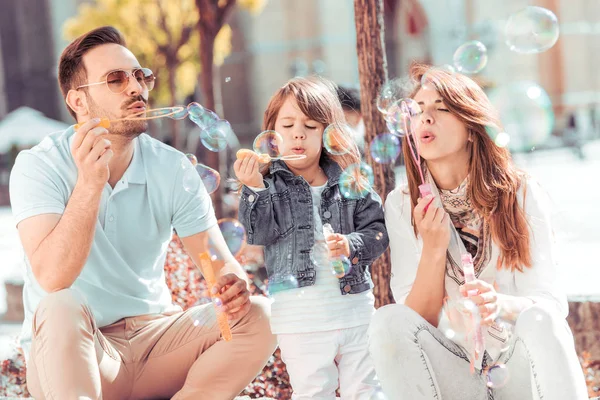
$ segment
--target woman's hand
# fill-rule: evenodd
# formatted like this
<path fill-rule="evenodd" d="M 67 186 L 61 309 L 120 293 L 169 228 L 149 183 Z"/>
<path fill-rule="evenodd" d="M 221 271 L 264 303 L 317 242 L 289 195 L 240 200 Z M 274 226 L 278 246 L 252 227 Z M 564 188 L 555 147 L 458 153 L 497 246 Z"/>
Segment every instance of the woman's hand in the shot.
<path fill-rule="evenodd" d="M 481 324 L 491 326 L 497 317 L 498 318 L 500 312 L 499 301 L 498 303 L 499 296 L 494 287 L 490 284 L 482 280 L 476 280 L 466 283 L 459 288 L 462 295 L 469 298 L 478 308 L 481 319 Z M 471 295 L 467 293 L 472 290 L 477 290 L 477 295 Z"/>
<path fill-rule="evenodd" d="M 449 217 L 443 208 L 439 208 L 431 204 L 433 200 L 433 196 L 429 195 L 419 199 L 414 209 L 413 214 L 417 229 L 423 240 L 424 251 L 436 251 L 445 253 L 447 251 L 450 239 Z"/>
<path fill-rule="evenodd" d="M 248 187 L 263 188 L 265 187 L 262 175 L 259 170 L 259 156 L 253 152 L 247 152 L 240 156 L 234 163 L 234 172 L 241 183 Z"/>

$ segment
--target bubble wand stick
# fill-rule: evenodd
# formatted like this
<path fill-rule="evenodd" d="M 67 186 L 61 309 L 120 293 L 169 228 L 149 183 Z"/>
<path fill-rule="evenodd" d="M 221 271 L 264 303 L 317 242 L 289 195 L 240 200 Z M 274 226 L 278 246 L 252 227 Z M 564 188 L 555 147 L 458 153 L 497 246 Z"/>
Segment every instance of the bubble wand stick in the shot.
<path fill-rule="evenodd" d="M 259 158 L 259 163 L 263 164 L 267 164 L 271 161 L 278 160 L 298 160 L 306 158 L 306 155 L 302 154 L 294 155 L 289 155 L 278 157 L 273 157 L 266 153 L 257 153 L 249 149 L 241 149 L 236 152 L 236 158 L 238 159 L 242 158 L 247 155 L 257 154 Z"/>
<path fill-rule="evenodd" d="M 127 117 L 111 120 L 107 118 L 101 118 L 99 126 L 108 129 L 111 125 L 111 123 L 125 121 L 150 120 L 165 117 L 170 117 L 174 119 L 181 119 L 188 115 L 185 107 L 181 106 L 176 106 L 174 107 L 167 107 L 147 110 L 139 112 Z M 83 123 L 79 123 L 74 126 L 74 130 L 78 130 Z M 185 114 L 180 114 L 184 112 L 185 110 Z M 145 114 L 144 117 L 140 115 Z"/>
<path fill-rule="evenodd" d="M 432 194 L 432 192 L 430 184 L 425 182 L 424 176 L 421 165 L 421 158 L 418 149 L 417 138 L 412 129 L 412 125 L 408 124 L 408 119 L 410 118 L 411 114 L 410 106 L 405 102 L 407 101 L 402 101 L 400 105 L 403 117 L 402 118 L 404 126 L 411 155 L 417 166 L 420 176 L 422 182 L 419 186 L 419 190 L 422 198 L 428 195 Z M 424 209 L 427 210 L 428 206 Z"/>
<path fill-rule="evenodd" d="M 470 253 L 465 253 L 461 255 L 461 260 L 466 284 L 473 281 L 476 279 L 472 257 Z M 480 356 L 483 352 L 484 344 L 482 328 L 480 324 L 474 327 L 474 333 L 473 331 L 475 346 L 475 360 L 478 360 Z M 478 295 L 479 291 L 476 289 L 472 289 L 467 292 L 469 297 Z M 474 362 L 472 359 L 471 364 L 471 372 L 474 373 Z"/>
<path fill-rule="evenodd" d="M 199 254 L 203 274 L 208 285 L 208 290 L 216 310 L 217 314 L 217 320 L 222 336 L 225 341 L 232 341 L 232 335 L 226 313 L 218 309 L 218 305 L 221 301 L 216 295 L 212 293 L 212 289 L 216 283 L 216 280 L 210 256 L 207 252 Z"/>

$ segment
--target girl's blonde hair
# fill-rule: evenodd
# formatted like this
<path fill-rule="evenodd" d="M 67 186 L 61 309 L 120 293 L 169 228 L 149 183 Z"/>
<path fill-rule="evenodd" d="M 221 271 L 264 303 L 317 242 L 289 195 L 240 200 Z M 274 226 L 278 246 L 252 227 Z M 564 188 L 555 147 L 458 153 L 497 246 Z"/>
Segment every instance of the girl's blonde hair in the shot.
<path fill-rule="evenodd" d="M 352 164 L 360 163 L 361 159 L 359 150 L 353 139 L 350 131 L 346 124 L 341 104 L 337 96 L 336 85 L 330 80 L 318 76 L 296 77 L 290 80 L 273 95 L 264 113 L 263 130 L 274 130 L 278 114 L 285 101 L 291 96 L 295 99 L 301 111 L 309 118 L 326 126 L 333 124 L 338 127 L 335 140 L 348 146 L 347 151 L 341 155 L 330 154 L 324 146 L 322 150 L 322 157 L 326 157 L 335 162 L 343 169 Z M 265 175 L 268 170 L 268 165 L 260 171 Z"/>
<path fill-rule="evenodd" d="M 531 267 L 532 261 L 530 246 L 531 242 L 525 212 L 518 202 L 517 193 L 523 184 L 525 176 L 513 163 L 509 150 L 496 145 L 490 135 L 501 131 L 501 123 L 494 108 L 486 95 L 479 85 L 464 75 L 421 64 L 412 64 L 409 74 L 413 85 L 410 97 L 414 97 L 421 88 L 421 82 L 424 75 L 443 99 L 445 106 L 465 124 L 472 140 L 469 144 L 470 160 L 468 193 L 474 207 L 490 225 L 493 239 L 498 245 L 501 251 L 499 267 L 522 271 L 524 267 Z M 403 151 L 406 165 L 409 188 L 413 210 L 418 199 L 420 178 L 417 165 L 410 155 L 407 141 L 409 138 L 403 137 Z"/>

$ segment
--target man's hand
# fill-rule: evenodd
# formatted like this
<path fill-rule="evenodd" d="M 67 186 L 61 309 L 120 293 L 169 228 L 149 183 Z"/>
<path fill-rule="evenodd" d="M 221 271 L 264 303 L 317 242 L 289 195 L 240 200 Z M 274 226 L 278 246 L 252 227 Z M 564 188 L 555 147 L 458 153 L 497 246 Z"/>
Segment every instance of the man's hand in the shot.
<path fill-rule="evenodd" d="M 107 134 L 108 130 L 99 126 L 100 120 L 96 118 L 88 121 L 80 126 L 74 136 L 71 148 L 71 152 L 78 170 L 78 181 L 87 186 L 88 185 L 95 188 L 103 188 L 105 184 L 109 179 L 110 175 L 108 164 L 113 155 L 111 148 L 111 142 L 107 139 L 101 137 Z"/>
<path fill-rule="evenodd" d="M 234 320 L 239 319 L 246 315 L 250 309 L 250 294 L 247 282 L 235 274 L 231 273 L 228 273 L 219 277 L 212 289 L 212 295 L 216 295 L 221 301 L 220 309 L 228 314 L 228 320 Z"/>

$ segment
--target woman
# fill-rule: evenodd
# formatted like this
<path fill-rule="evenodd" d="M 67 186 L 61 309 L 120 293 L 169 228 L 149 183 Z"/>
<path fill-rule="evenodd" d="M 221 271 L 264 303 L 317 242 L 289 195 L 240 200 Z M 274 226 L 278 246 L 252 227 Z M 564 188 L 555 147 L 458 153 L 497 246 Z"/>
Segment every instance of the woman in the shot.
<path fill-rule="evenodd" d="M 478 85 L 463 75 L 415 64 L 411 69 L 411 79 L 415 86 L 411 96 L 420 106 L 419 113 L 410 120 L 426 183 L 430 183 L 433 194 L 419 199 L 420 172 L 404 137 L 403 149 L 407 165 L 408 187 L 397 188 L 387 198 L 385 210 L 392 260 L 392 289 L 397 304 L 382 307 L 375 315 L 370 328 L 370 348 L 382 386 L 390 400 L 442 399 L 587 399 L 583 374 L 575 353 L 572 335 L 565 320 L 568 310 L 566 299 L 558 286 L 549 211 L 543 190 L 514 166 L 507 149 L 496 146 L 491 136 L 500 131 L 500 124 L 487 97 Z M 466 284 L 461 257 L 468 254 L 473 258 L 476 279 Z M 476 331 L 484 344 L 477 344 Z"/>

